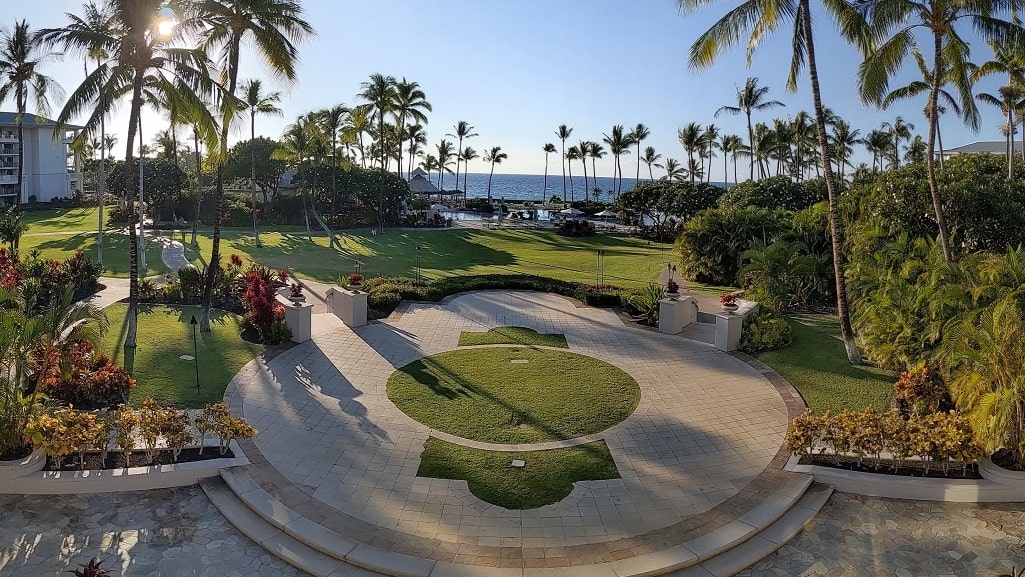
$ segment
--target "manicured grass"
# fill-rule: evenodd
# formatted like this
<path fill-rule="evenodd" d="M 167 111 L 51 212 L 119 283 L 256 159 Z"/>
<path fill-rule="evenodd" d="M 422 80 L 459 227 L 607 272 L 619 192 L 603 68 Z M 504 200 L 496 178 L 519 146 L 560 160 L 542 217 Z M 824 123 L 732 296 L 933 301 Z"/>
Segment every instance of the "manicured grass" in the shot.
<path fill-rule="evenodd" d="M 93 260 L 97 260 L 96 232 L 64 235 L 24 236 L 21 240 L 19 250 L 22 255 L 27 255 L 33 249 L 39 249 L 42 258 L 64 259 L 80 251 Z M 127 278 L 129 274 L 128 236 L 106 232 L 103 238 L 103 256 L 104 276 Z M 161 247 L 149 241 L 146 246 L 146 261 L 147 269 L 142 274 L 147 277 L 168 272 L 161 260 Z"/>
<path fill-rule="evenodd" d="M 104 309 L 110 325 L 109 331 L 96 346 L 97 350 L 107 353 L 115 363 L 124 366 L 138 382 L 130 395 L 130 405 L 139 406 L 146 397 L 152 397 L 163 404 L 170 404 L 184 408 L 196 408 L 221 400 L 228 383 L 239 370 L 262 351 L 262 346 L 243 341 L 239 336 L 241 318 L 234 314 L 215 310 L 211 312 L 211 333 L 197 331 L 199 360 L 200 392 L 196 391 L 196 369 L 194 361 L 180 359 L 180 355 L 193 355 L 192 327 L 188 324 L 193 314 L 199 319 L 199 307 L 155 306 L 142 308 L 138 320 L 138 345 L 133 354 L 125 358 L 123 347 L 126 328 L 127 304 L 116 304 Z"/>
<path fill-rule="evenodd" d="M 788 319 L 794 330 L 794 341 L 789 347 L 759 354 L 758 358 L 773 368 L 800 392 L 811 411 L 818 413 L 827 411 L 836 412 L 844 409 L 859 410 L 871 405 L 880 410 L 886 410 L 890 405 L 893 395 L 893 383 L 896 379 L 892 373 L 871 367 L 851 365 L 848 361 L 839 334 L 838 320 L 833 315 L 794 315 Z"/>
<path fill-rule="evenodd" d="M 465 229 L 414 231 L 391 230 L 377 236 L 345 234 L 343 248 L 329 248 L 329 239 L 324 236 L 314 236 L 311 243 L 303 233 L 261 233 L 262 248 L 257 248 L 250 233 L 238 231 L 224 233 L 223 255 L 235 253 L 247 261 L 254 261 L 274 269 L 292 267 L 300 277 L 325 282 L 336 282 L 340 276 L 354 272 L 354 261 L 362 261 L 360 272 L 367 276 L 415 275 L 416 246 L 421 246 L 421 273 L 428 278 L 468 274 L 531 274 L 587 283 L 595 283 L 596 250 L 605 250 L 605 284 L 636 288 L 654 280 L 667 261 L 675 259 L 669 246 L 662 248 L 627 236 L 605 235 L 581 239 L 560 237 L 552 231 L 493 231 Z M 199 251 L 189 247 L 186 254 L 191 261 L 200 266 L 204 265 L 212 247 L 210 237 L 205 233 L 198 239 Z"/>
<path fill-rule="evenodd" d="M 423 477 L 467 480 L 470 491 L 481 500 L 510 509 L 531 509 L 558 502 L 570 494 L 575 481 L 613 479 L 621 477 L 604 441 L 600 441 L 570 448 L 528 452 L 504 452 L 484 451 L 453 444 L 432 437 L 426 442 L 417 475 Z M 524 460 L 527 464 L 521 469 L 509 467 L 512 459 Z"/>
<path fill-rule="evenodd" d="M 387 397 L 409 416 L 430 427 L 465 438 L 492 443 L 531 443 L 573 438 L 603 430 L 623 420 L 633 412 L 639 402 L 640 390 L 635 380 L 620 369 L 600 360 L 570 352 L 517 347 L 497 347 L 478 349 L 463 349 L 437 354 L 414 362 L 393 373 L 387 384 Z"/>
<path fill-rule="evenodd" d="M 32 235 L 42 233 L 96 231 L 98 221 L 98 209 L 94 207 L 84 208 L 34 210 L 26 212 L 22 220 L 30 226 L 26 234 Z M 113 206 L 106 206 L 104 212 L 105 226 L 108 222 L 109 213 Z"/>
<path fill-rule="evenodd" d="M 530 328 L 512 326 L 514 327 L 497 327 L 484 332 L 461 332 L 457 346 L 489 345 L 494 344 L 508 344 L 532 346 L 542 346 L 568 348 L 568 344 L 564 335 L 559 333 L 551 334 L 541 334 Z"/>

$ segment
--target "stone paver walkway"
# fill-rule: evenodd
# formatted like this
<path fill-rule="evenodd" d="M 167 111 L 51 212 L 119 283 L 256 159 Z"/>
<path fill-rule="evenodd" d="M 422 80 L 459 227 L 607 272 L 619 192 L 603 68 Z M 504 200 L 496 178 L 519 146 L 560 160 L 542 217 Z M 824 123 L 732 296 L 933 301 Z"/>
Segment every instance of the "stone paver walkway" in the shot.
<path fill-rule="evenodd" d="M 291 482 L 324 503 L 365 522 L 410 536 L 485 547 L 566 547 L 605 543 L 663 529 L 712 509 L 742 491 L 775 458 L 786 429 L 788 410 L 774 387 L 754 368 L 707 345 L 628 327 L 611 311 L 577 308 L 572 301 L 554 295 L 524 292 L 495 291 L 462 295 L 440 305 L 412 304 L 397 318 L 352 330 L 344 327 L 322 334 L 262 365 L 252 363 L 237 376 L 234 385 L 241 394 L 244 416 L 262 432 L 255 442 L 266 459 Z M 543 333 L 565 333 L 571 350 L 612 363 L 633 376 L 643 388 L 640 404 L 632 416 L 603 434 L 623 478 L 577 483 L 571 495 L 557 504 L 525 511 L 511 511 L 477 500 L 462 481 L 420 478 L 416 476 L 423 444 L 432 430 L 404 415 L 386 397 L 386 381 L 394 370 L 418 358 L 455 348 L 461 330 L 478 331 L 505 325 L 527 326 Z"/>
<path fill-rule="evenodd" d="M 226 521 L 196 486 L 182 489 L 80 496 L 30 496 L 0 495 L 0 576 L 57 577 L 98 556 L 113 575 L 129 577 L 297 577 L 305 575 L 272 555 L 243 535 Z"/>
<path fill-rule="evenodd" d="M 902 501 L 835 493 L 806 530 L 777 552 L 740 575 L 744 577 L 824 576 L 833 577 L 996 577 L 1015 566 L 1020 571 L 1025 565 L 1025 504 L 972 504 Z"/>

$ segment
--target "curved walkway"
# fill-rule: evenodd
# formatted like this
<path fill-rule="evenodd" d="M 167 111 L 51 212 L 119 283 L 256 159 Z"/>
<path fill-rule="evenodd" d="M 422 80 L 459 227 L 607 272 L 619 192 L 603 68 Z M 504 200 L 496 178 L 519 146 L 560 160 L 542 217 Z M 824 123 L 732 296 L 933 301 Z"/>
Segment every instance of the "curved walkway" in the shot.
<path fill-rule="evenodd" d="M 627 327 L 610 311 L 576 307 L 569 299 L 542 293 L 494 291 L 461 295 L 442 304 L 410 304 L 401 315 L 354 330 L 343 328 L 319 335 L 263 364 L 255 361 L 240 372 L 229 389 L 229 398 L 261 432 L 254 445 L 260 454 L 253 461 L 292 488 L 283 489 L 330 522 L 335 514 L 353 520 L 369 543 L 401 552 L 460 563 L 474 563 L 501 548 L 564 556 L 573 564 L 594 563 L 601 555 L 625 558 L 664 548 L 671 540 L 705 530 L 726 514 L 753 506 L 782 482 L 780 447 L 790 412 L 800 409 L 796 397 L 784 402 L 776 388 L 753 366 L 704 344 Z M 386 381 L 394 370 L 418 358 L 456 348 L 459 333 L 509 325 L 526 326 L 543 333 L 565 333 L 572 351 L 602 359 L 630 373 L 642 387 L 641 402 L 632 417 L 602 433 L 623 478 L 617 480 L 577 482 L 571 495 L 557 504 L 516 512 L 480 501 L 467 490 L 466 482 L 416 477 L 423 444 L 434 432 L 403 414 L 386 397 Z"/>

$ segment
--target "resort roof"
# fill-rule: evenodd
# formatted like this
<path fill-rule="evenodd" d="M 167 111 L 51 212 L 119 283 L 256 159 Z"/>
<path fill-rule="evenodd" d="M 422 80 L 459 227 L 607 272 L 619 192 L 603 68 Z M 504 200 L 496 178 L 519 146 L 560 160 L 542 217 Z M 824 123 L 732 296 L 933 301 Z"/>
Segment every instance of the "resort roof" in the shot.
<path fill-rule="evenodd" d="M 983 153 L 989 153 L 1003 155 L 1006 153 L 1006 143 L 1003 139 L 998 141 L 979 141 L 943 151 L 945 155 L 956 154 Z M 1021 149 L 1021 142 L 1014 142 L 1014 150 L 1018 153 Z"/>
<path fill-rule="evenodd" d="M 412 172 L 412 177 L 420 176 L 422 177 L 426 177 L 429 175 L 422 168 L 418 167 Z"/>
<path fill-rule="evenodd" d="M 410 180 L 409 186 L 411 192 L 417 193 L 436 194 L 440 192 L 429 180 L 424 177 L 424 174 L 420 174 L 414 173 L 413 177 Z"/>
<path fill-rule="evenodd" d="M 52 127 L 56 125 L 56 121 L 41 116 L 26 112 L 23 116 L 23 125 L 47 126 Z M 0 125 L 18 125 L 17 112 L 0 112 Z M 84 127 L 68 124 L 64 128 L 74 130 L 81 129 Z"/>

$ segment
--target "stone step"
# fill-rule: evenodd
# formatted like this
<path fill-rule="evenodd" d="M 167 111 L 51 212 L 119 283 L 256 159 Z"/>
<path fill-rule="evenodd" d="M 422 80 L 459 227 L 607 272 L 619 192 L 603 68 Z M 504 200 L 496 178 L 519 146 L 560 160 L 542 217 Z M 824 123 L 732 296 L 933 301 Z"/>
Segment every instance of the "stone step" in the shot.
<path fill-rule="evenodd" d="M 272 554 L 293 566 L 315 577 L 380 577 L 380 574 L 360 568 L 325 554 L 299 541 L 273 525 L 240 500 L 233 490 L 219 477 L 210 477 L 200 480 L 199 484 L 210 501 L 227 520 L 244 534 Z"/>
<path fill-rule="evenodd" d="M 808 525 L 828 500 L 834 490 L 828 485 L 814 484 L 801 498 L 796 504 L 780 517 L 750 538 L 735 546 L 697 564 L 669 574 L 672 577 L 731 577 L 752 566 L 781 548 Z"/>

